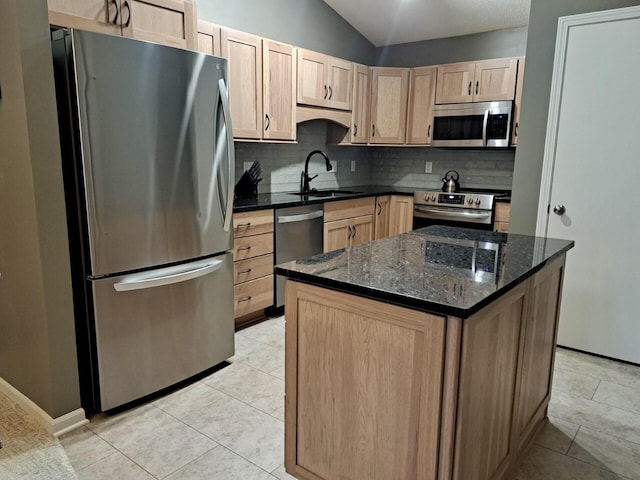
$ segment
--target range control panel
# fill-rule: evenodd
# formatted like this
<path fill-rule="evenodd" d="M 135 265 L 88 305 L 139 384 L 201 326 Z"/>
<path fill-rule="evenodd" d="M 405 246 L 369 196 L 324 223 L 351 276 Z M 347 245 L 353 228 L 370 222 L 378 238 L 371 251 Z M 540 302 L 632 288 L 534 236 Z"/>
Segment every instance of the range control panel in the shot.
<path fill-rule="evenodd" d="M 493 210 L 494 194 L 478 193 L 447 193 L 432 191 L 420 191 L 414 193 L 414 204 L 419 205 L 424 205 L 448 207 L 474 209 L 489 210 Z"/>

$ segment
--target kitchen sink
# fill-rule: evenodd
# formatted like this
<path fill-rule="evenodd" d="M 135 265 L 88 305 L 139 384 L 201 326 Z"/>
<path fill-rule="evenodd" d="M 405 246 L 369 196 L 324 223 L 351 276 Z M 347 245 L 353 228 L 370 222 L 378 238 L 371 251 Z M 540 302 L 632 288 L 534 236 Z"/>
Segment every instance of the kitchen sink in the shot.
<path fill-rule="evenodd" d="M 327 190 L 313 190 L 308 192 L 304 194 L 296 193 L 289 193 L 292 195 L 297 195 L 317 197 L 333 197 L 347 195 L 357 194 L 362 193 L 357 191 L 337 189 L 329 189 Z"/>

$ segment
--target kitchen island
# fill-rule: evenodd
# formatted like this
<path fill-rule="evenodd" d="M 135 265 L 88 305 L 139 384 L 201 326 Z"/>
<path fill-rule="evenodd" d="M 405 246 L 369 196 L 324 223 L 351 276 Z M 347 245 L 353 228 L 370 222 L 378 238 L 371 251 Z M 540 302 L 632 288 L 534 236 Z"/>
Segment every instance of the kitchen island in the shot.
<path fill-rule="evenodd" d="M 288 277 L 286 290 L 285 437 L 285 464 L 287 472 L 300 479 L 381 479 L 495 480 L 509 478 L 546 421 L 550 395 L 558 316 L 566 252 L 574 246 L 571 241 L 444 227 L 430 227 L 401 235 L 280 265 L 275 271 Z"/>

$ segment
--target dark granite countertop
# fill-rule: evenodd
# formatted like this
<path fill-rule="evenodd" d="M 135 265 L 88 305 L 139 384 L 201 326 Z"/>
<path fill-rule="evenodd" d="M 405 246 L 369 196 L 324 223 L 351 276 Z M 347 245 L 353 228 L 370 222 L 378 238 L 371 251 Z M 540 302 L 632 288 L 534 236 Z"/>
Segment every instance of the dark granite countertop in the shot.
<path fill-rule="evenodd" d="M 340 187 L 342 189 L 355 192 L 351 194 L 344 194 L 333 197 L 324 197 L 302 196 L 294 192 L 285 192 L 258 194 L 257 198 L 236 198 L 234 202 L 234 213 L 272 208 L 289 207 L 349 199 L 381 195 L 413 195 L 416 189 L 412 188 L 374 185 L 361 185 L 357 186 Z"/>
<path fill-rule="evenodd" d="M 450 227 L 432 226 L 397 236 L 277 265 L 275 271 L 290 278 L 308 283 L 442 315 L 452 315 L 466 319 L 538 271 L 546 264 L 574 246 L 573 241 Z M 475 272 L 472 265 L 472 255 L 476 259 Z"/>

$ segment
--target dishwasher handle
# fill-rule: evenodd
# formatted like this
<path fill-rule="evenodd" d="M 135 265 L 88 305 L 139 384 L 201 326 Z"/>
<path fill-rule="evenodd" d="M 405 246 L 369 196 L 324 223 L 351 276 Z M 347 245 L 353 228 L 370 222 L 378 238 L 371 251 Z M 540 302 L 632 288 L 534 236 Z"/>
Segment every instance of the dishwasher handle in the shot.
<path fill-rule="evenodd" d="M 281 224 L 284 223 L 291 223 L 311 220 L 317 218 L 323 217 L 324 211 L 322 210 L 318 210 L 311 212 L 302 214 L 292 215 L 287 215 L 277 216 L 277 223 Z"/>

